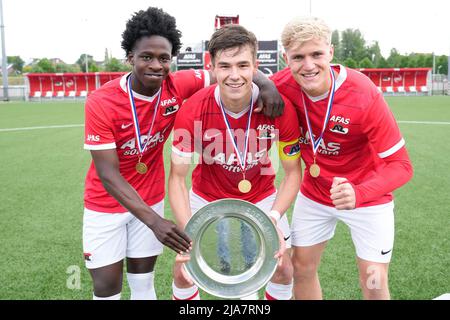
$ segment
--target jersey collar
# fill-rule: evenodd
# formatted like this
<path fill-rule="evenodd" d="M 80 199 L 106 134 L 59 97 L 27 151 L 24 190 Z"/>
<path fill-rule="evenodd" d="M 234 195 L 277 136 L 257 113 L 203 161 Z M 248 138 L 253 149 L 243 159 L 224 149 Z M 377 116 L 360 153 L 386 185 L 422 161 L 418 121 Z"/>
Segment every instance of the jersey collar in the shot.
<path fill-rule="evenodd" d="M 150 102 L 153 102 L 154 100 L 157 96 L 159 92 L 159 90 L 158 90 L 155 95 L 149 97 L 149 96 L 142 95 L 134 91 L 133 92 L 133 97 L 136 99 L 142 100 Z M 131 72 L 129 72 L 121 77 L 120 82 L 120 86 L 123 92 L 128 95 L 127 87 L 126 82 L 127 84 L 127 79 L 131 74 Z"/>
<path fill-rule="evenodd" d="M 334 69 L 338 68 L 339 69 L 339 73 L 337 79 L 336 77 L 335 89 L 335 93 L 345 81 L 347 77 L 347 72 L 345 67 L 339 64 L 331 64 L 331 67 Z M 319 96 L 313 97 L 305 93 L 311 101 L 316 102 L 324 99 L 328 97 L 329 92 L 327 90 L 327 92 Z"/>
<path fill-rule="evenodd" d="M 226 114 L 235 119 L 238 119 L 247 113 L 251 106 L 247 106 L 245 109 L 238 113 L 235 113 L 230 111 L 225 108 L 224 109 Z M 259 88 L 253 82 L 252 84 L 252 91 L 253 99 L 254 103 L 256 103 L 259 95 Z M 216 105 L 220 108 L 219 99 L 220 101 L 220 90 L 218 85 L 217 85 L 214 91 L 214 98 L 215 96 Z"/>

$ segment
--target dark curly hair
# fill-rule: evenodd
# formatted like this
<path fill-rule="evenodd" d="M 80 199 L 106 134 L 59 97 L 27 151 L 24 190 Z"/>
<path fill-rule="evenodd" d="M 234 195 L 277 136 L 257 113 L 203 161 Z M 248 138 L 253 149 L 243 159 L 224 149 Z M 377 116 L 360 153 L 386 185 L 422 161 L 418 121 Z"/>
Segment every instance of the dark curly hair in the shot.
<path fill-rule="evenodd" d="M 173 56 L 177 55 L 181 47 L 181 39 L 182 33 L 176 28 L 176 21 L 174 17 L 166 13 L 161 9 L 153 7 L 149 7 L 146 11 L 142 10 L 134 13 L 134 15 L 127 21 L 126 28 L 122 35 L 122 39 L 121 47 L 126 51 L 126 56 L 131 53 L 135 46 L 137 41 L 144 37 L 149 37 L 155 35 L 165 37 L 172 45 L 172 54 Z"/>

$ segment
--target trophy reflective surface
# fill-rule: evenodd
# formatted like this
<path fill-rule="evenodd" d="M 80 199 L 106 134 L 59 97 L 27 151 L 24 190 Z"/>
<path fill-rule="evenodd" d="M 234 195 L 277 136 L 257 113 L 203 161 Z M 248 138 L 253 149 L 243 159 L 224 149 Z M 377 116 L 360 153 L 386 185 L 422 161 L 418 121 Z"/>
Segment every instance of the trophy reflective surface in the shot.
<path fill-rule="evenodd" d="M 219 297 L 232 299 L 247 296 L 257 291 L 269 281 L 276 269 L 277 261 L 273 256 L 279 248 L 279 244 L 277 231 L 271 220 L 264 212 L 254 205 L 246 201 L 233 199 L 223 199 L 211 203 L 202 208 L 192 216 L 185 228 L 186 233 L 190 236 L 193 241 L 190 261 L 185 264 L 185 269 L 197 285 L 206 292 Z"/>

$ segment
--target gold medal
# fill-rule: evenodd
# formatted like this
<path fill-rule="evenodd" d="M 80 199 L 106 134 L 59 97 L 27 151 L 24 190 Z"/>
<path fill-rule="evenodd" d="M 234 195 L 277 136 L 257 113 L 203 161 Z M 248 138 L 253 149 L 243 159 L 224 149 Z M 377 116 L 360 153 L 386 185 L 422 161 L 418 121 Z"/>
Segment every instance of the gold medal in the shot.
<path fill-rule="evenodd" d="M 245 179 L 244 179 L 239 182 L 238 187 L 239 191 L 243 193 L 247 193 L 251 190 L 252 186 L 250 181 Z"/>
<path fill-rule="evenodd" d="M 145 163 L 139 162 L 138 162 L 135 167 L 136 171 L 140 174 L 144 174 L 146 173 L 148 169 Z"/>
<path fill-rule="evenodd" d="M 135 169 L 139 174 L 144 175 L 149 170 L 146 164 L 141 162 L 141 159 L 146 150 L 149 143 L 151 140 L 153 127 L 154 127 L 156 117 L 158 113 L 158 108 L 160 103 L 162 88 L 160 88 L 157 95 L 157 99 L 153 116 L 149 131 L 147 135 L 146 143 L 143 146 L 141 142 L 141 137 L 139 123 L 134 99 L 133 94 L 131 83 L 131 74 L 127 80 L 127 90 L 130 103 L 131 111 L 135 130 L 136 140 L 138 155 L 138 162 L 135 167 Z"/>
<path fill-rule="evenodd" d="M 319 177 L 320 173 L 320 167 L 316 163 L 316 154 L 320 146 L 328 124 L 330 120 L 336 86 L 336 82 L 334 72 L 330 66 L 331 87 L 328 95 L 328 99 L 326 111 L 322 128 L 319 136 L 315 139 L 309 118 L 306 102 L 304 97 L 305 93 L 301 90 L 301 96 L 308 130 L 311 148 L 312 150 L 312 155 L 314 158 L 313 164 L 309 168 L 309 172 L 312 177 L 315 178 Z"/>
<path fill-rule="evenodd" d="M 315 163 L 314 163 L 310 166 L 309 171 L 311 176 L 315 178 L 317 178 L 320 174 L 320 167 Z"/>

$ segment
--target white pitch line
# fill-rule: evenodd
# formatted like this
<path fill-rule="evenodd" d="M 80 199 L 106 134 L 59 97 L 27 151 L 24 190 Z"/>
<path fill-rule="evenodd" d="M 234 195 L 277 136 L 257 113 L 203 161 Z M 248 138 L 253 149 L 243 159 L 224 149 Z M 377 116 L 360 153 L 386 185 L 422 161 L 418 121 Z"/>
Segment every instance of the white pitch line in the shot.
<path fill-rule="evenodd" d="M 69 125 L 64 125 L 44 126 L 28 127 L 14 128 L 10 128 L 0 129 L 0 132 L 24 131 L 31 130 L 46 129 L 63 128 L 84 127 L 84 124 L 73 124 Z M 444 122 L 424 121 L 397 121 L 398 123 L 403 124 L 421 124 L 440 125 L 450 125 L 450 122 Z"/>
<path fill-rule="evenodd" d="M 29 127 L 15 128 L 10 128 L 0 129 L 0 132 L 22 131 L 31 130 L 45 129 L 64 128 L 82 127 L 85 125 L 83 124 L 72 124 L 70 125 L 64 125 L 44 126 Z"/>
<path fill-rule="evenodd" d="M 397 121 L 398 123 L 411 124 L 423 124 L 440 125 L 450 125 L 450 122 L 443 122 L 425 121 Z"/>

